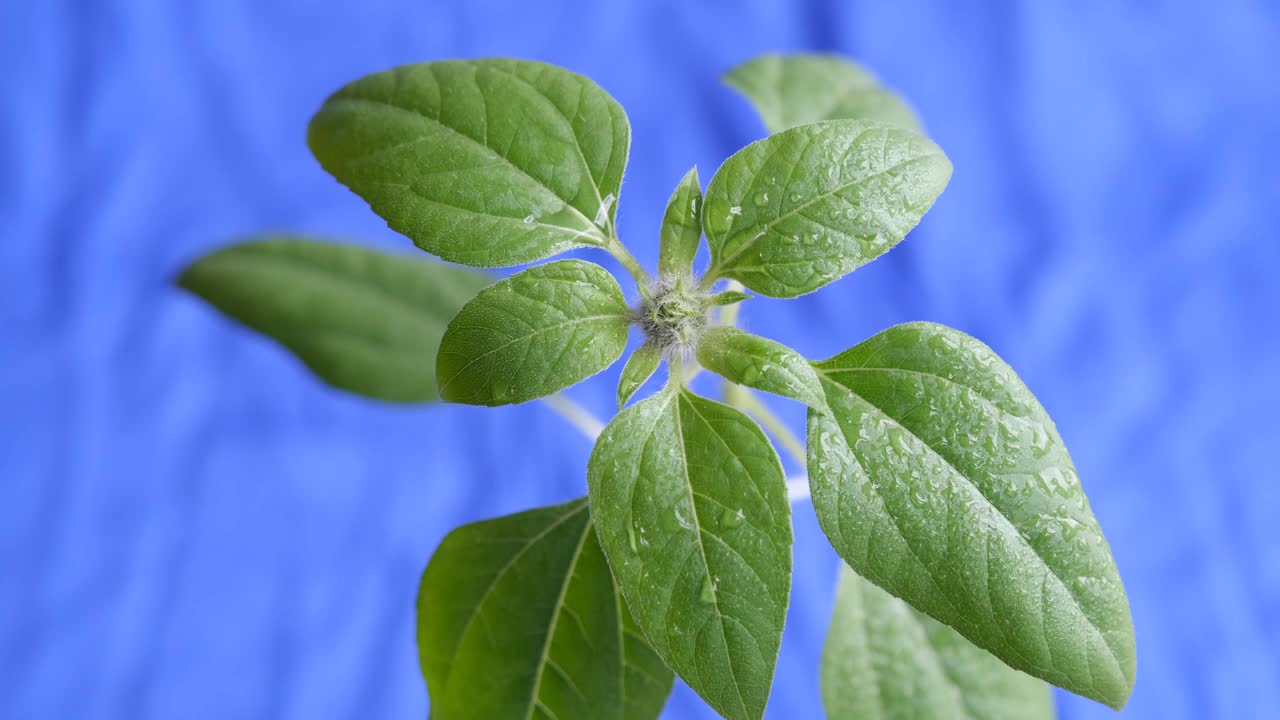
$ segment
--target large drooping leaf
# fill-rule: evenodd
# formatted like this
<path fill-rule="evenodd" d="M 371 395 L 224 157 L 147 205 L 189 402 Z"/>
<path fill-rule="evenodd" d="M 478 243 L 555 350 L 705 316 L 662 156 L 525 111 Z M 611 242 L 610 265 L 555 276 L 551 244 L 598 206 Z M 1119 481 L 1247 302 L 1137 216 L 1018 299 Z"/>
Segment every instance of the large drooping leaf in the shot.
<path fill-rule="evenodd" d="M 600 372 L 618 359 L 625 348 L 630 317 L 628 307 L 616 280 L 600 266 L 580 260 L 562 260 L 530 268 L 486 288 L 463 307 L 445 331 L 436 360 L 441 397 L 451 402 L 484 405 L 512 404 L 547 396 Z"/>
<path fill-rule="evenodd" d="M 393 228 L 410 237 L 421 248 L 451 261 L 478 266 L 506 266 L 534 261 L 574 247 L 609 244 L 629 142 L 629 126 L 622 108 L 604 91 L 584 76 L 544 63 L 496 58 L 411 64 L 371 75 L 342 87 L 325 102 L 309 125 L 308 142 L 323 167 L 364 199 Z"/>
<path fill-rule="evenodd" d="M 799 353 L 780 343 L 730 327 L 712 327 L 705 333 L 697 350 L 697 359 L 703 367 L 736 383 L 793 399 L 813 407 L 824 408 L 826 403 L 822 386 L 816 371 Z"/>
<path fill-rule="evenodd" d="M 819 54 L 763 55 L 736 67 L 725 76 L 726 82 L 749 98 L 771 133 L 807 123 L 836 119 L 858 119 L 875 120 L 912 129 L 919 129 L 919 122 L 912 110 L 900 96 L 881 86 L 874 74 L 861 66 L 839 56 Z"/>
<path fill-rule="evenodd" d="M 429 689 L 432 720 L 506 720 L 596 718 L 604 720 L 651 720 L 659 715 L 674 678 L 642 637 L 615 587 L 590 521 L 586 498 L 571 502 L 462 526 L 449 534 L 436 551 L 423 576 L 418 602 L 418 642 L 422 670 Z"/>
<path fill-rule="evenodd" d="M 636 620 L 663 660 L 720 714 L 729 720 L 760 719 L 768 698 L 787 607 L 790 582 L 792 534 L 785 482 L 779 459 L 762 431 L 737 409 L 670 388 L 621 412 L 606 428 L 593 451 L 588 470 L 589 498 L 604 552 Z"/>
<path fill-rule="evenodd" d="M 1066 449 L 1050 418 L 1008 365 L 982 343 L 955 330 L 926 322 L 896 326 L 826 361 L 817 364 L 832 414 L 810 411 L 808 435 L 809 475 L 815 511 L 834 548 L 858 573 L 948 625 L 1015 668 L 1119 709 L 1132 689 L 1135 664 L 1133 629 L 1127 599 L 1107 543 L 1092 513 Z"/>
<path fill-rule="evenodd" d="M 291 237 L 272 237 L 228 246 L 195 261 L 179 275 L 178 284 L 248 327 L 273 338 L 300 358 L 319 378 L 336 387 L 380 400 L 408 403 L 437 400 L 435 355 L 448 320 L 490 280 L 480 273 L 416 258 L 383 253 L 356 246 Z"/>
<path fill-rule="evenodd" d="M 822 692 L 828 720 L 1052 720 L 1054 713 L 1051 695 L 1045 683 L 1013 669 L 946 626 L 916 610 L 842 566 L 835 608 L 823 655 L 821 677 Z"/>
<path fill-rule="evenodd" d="M 659 273 L 665 277 L 676 275 L 691 275 L 693 262 L 702 236 L 702 207 L 703 197 L 696 168 L 688 172 L 671 196 L 662 221 L 660 233 Z"/>
<path fill-rule="evenodd" d="M 712 257 L 707 279 L 734 278 L 758 293 L 776 297 L 794 297 L 816 290 L 889 251 L 919 222 L 949 181 L 952 165 L 936 145 L 912 130 L 866 120 L 836 120 L 794 127 L 749 145 L 726 160 L 709 184 L 702 219 Z"/>

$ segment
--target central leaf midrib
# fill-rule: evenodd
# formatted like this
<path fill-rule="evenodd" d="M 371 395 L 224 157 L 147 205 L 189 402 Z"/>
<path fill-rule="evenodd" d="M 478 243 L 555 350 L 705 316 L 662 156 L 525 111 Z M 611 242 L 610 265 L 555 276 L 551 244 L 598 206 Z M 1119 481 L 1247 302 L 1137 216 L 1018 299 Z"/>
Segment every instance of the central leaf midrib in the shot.
<path fill-rule="evenodd" d="M 919 442 L 958 476 L 964 479 L 1007 525 L 1039 561 L 1071 600 L 1073 606 L 1089 627 L 1109 650 L 1108 654 L 1120 676 L 1127 677 L 1120 666 L 1119 659 L 1105 635 L 1085 610 L 1074 593 L 1058 574 L 1056 569 L 1050 565 L 1015 523 L 989 498 L 975 482 L 951 463 L 948 459 L 882 408 L 851 389 L 830 378 L 820 369 L 821 378 L 862 401 L 879 412 L 903 431 Z M 1087 659 L 1090 650 L 1086 645 L 1084 651 Z M 1060 668 L 1054 668 L 1057 673 L 1064 673 Z M 1097 689 L 1096 683 L 1092 686 Z"/>
<path fill-rule="evenodd" d="M 491 355 L 517 343 L 527 340 L 536 336 L 578 324 L 608 319 L 627 319 L 627 315 L 614 313 L 600 315 L 584 316 L 541 327 L 534 331 L 514 338 L 493 348 L 472 359 L 461 368 L 448 380 L 440 385 L 441 392 L 460 375 L 476 363 Z M 479 329 L 488 330 L 489 328 L 480 327 Z"/>
<path fill-rule="evenodd" d="M 598 182 L 582 150 L 581 144 L 569 118 L 564 114 L 551 98 L 547 97 L 535 84 L 506 68 L 492 64 L 487 64 L 482 67 L 512 78 L 526 86 L 547 103 L 561 119 L 565 121 L 565 126 L 575 141 L 573 147 L 591 183 L 597 204 L 597 215 L 604 204 Z M 581 102 L 581 94 L 584 90 L 579 86 L 579 102 Z M 610 150 L 612 154 L 613 147 L 610 142 Z M 606 173 L 609 167 L 606 163 Z M 606 215 L 610 211 L 606 210 Z"/>
<path fill-rule="evenodd" d="M 567 592 L 573 578 L 579 558 L 586 541 L 593 529 L 591 521 L 584 523 L 584 528 L 569 562 L 556 602 L 552 610 L 550 622 L 538 663 L 534 682 L 527 709 L 526 720 L 531 720 L 535 708 L 540 702 L 539 698 L 541 683 L 545 668 L 550 661 L 550 647 L 555 635 Z M 583 696 L 584 704 L 587 699 Z M 577 694 L 582 695 L 580 689 Z"/>
<path fill-rule="evenodd" d="M 676 425 L 676 438 L 678 439 L 682 468 L 685 480 L 684 484 L 689 505 L 698 552 L 705 572 L 705 580 L 713 583 L 714 576 L 710 569 L 705 546 L 703 542 L 701 523 L 697 511 L 693 491 L 691 478 L 689 474 L 687 450 L 683 433 L 683 421 L 681 417 L 681 402 L 684 401 L 683 391 L 679 391 L 674 397 L 673 415 Z M 728 657 L 728 635 L 724 623 L 724 615 L 720 608 L 719 597 L 713 586 L 712 594 L 714 611 L 721 630 L 721 638 Z M 744 715 L 748 713 L 741 691 L 741 686 L 733 660 L 730 656 L 728 663 L 739 705 Z"/>
<path fill-rule="evenodd" d="M 465 133 L 452 127 L 438 119 L 432 117 L 417 109 L 400 105 L 388 99 L 367 97 L 354 95 L 334 99 L 330 102 L 364 103 L 375 105 L 408 114 L 439 128 L 467 142 L 492 153 L 515 172 L 527 179 L 537 187 L 559 200 L 577 216 L 588 227 L 598 227 L 585 216 L 570 200 L 563 197 L 494 148 L 473 138 Z M 598 200 L 600 196 L 589 167 L 584 168 Z M 430 137 L 421 137 L 399 145 L 401 146 L 430 140 Z M 410 183 L 391 183 L 404 185 L 411 187 Z M 561 226 L 550 226 L 565 229 Z"/>
<path fill-rule="evenodd" d="M 484 591 L 479 597 L 474 607 L 457 636 L 457 642 L 450 651 L 455 652 L 465 638 L 476 618 L 481 614 L 481 610 L 491 594 L 503 578 L 526 553 L 554 530 L 585 509 L 587 505 L 585 500 L 580 499 L 569 504 L 575 506 L 563 515 L 557 518 L 526 541 L 496 573 Z M 445 676 L 442 680 L 442 686 L 448 687 L 451 673 L 446 672 Z"/>
<path fill-rule="evenodd" d="M 897 170 L 911 163 L 930 158 L 930 154 L 917 155 L 871 174 L 860 177 L 854 180 L 836 185 L 831 189 L 823 192 L 765 223 L 761 232 L 744 243 L 730 255 L 717 263 L 707 274 L 713 276 L 746 252 L 757 243 L 758 239 L 774 229 L 777 224 L 796 215 L 801 211 L 823 200 Z M 733 236 L 745 234 L 755 228 L 744 228 L 735 232 L 725 234 L 721 247 Z M 849 142 L 851 147 L 861 140 L 862 136 L 874 129 L 888 130 L 877 126 L 862 131 Z M 822 223 L 823 227 L 831 228 L 829 224 Z"/>

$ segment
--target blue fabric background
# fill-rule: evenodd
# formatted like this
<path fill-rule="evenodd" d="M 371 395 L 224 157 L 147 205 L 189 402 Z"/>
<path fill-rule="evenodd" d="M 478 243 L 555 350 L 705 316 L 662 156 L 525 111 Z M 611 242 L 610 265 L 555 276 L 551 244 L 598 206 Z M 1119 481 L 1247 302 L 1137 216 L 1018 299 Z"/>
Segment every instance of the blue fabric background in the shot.
<path fill-rule="evenodd" d="M 505 410 L 385 407 L 324 389 L 278 348 L 235 327 L 169 284 L 183 263 L 236 237 L 266 229 L 296 229 L 408 248 L 307 155 L 304 124 L 328 92 L 359 75 L 409 61 L 499 54 L 552 61 L 592 76 L 628 108 L 635 135 L 619 224 L 643 262 L 654 263 L 657 220 L 672 186 L 695 161 L 706 179 L 725 156 L 763 133 L 745 102 L 717 81 L 728 67 L 764 50 L 835 49 L 863 60 L 911 98 L 957 167 L 951 185 L 923 224 L 898 250 L 818 294 L 793 301 L 750 301 L 746 326 L 823 357 L 897 322 L 928 318 L 979 336 L 1015 366 L 1053 415 L 1070 446 L 1129 590 L 1138 635 L 1139 674 L 1129 718 L 1280 718 L 1280 484 L 1275 463 L 1280 245 L 1280 9 L 1272 2 L 766 2 L 597 2 L 181 0 L 2 0 L 0 7 L 0 691 L 0 718 L 422 718 L 427 702 L 415 661 L 412 605 L 420 571 L 441 537 L 457 524 L 580 495 L 589 445 L 537 403 Z M 816 671 L 837 565 L 806 505 L 797 506 L 793 602 L 768 717 L 819 718 Z M 609 411 L 617 367 L 572 394 L 603 415 Z M 677 688 L 666 718 L 711 718 L 690 690 Z M 1109 718 L 1111 710 L 1060 692 L 1063 718 Z"/>

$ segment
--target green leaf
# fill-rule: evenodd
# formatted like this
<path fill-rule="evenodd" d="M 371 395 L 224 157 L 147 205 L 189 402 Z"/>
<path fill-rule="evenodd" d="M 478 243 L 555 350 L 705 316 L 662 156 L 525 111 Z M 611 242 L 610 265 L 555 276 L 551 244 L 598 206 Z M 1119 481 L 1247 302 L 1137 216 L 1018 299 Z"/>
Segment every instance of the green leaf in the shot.
<path fill-rule="evenodd" d="M 628 306 L 615 279 L 600 266 L 580 260 L 562 260 L 527 269 L 480 291 L 450 322 L 441 342 L 436 364 L 441 396 L 451 402 L 492 406 L 517 403 L 550 395 L 596 374 L 617 360 L 625 348 L 630 319 Z"/>
<path fill-rule="evenodd" d="M 387 254 L 355 246 L 283 236 L 250 241 L 220 249 L 192 263 L 178 278 L 177 284 L 246 326 L 274 339 L 302 360 L 320 379 L 335 387 L 380 400 L 409 403 L 437 400 L 434 358 L 447 321 L 490 280 L 478 273 L 421 259 Z"/>
<path fill-rule="evenodd" d="M 703 337 L 697 351 L 698 362 L 706 369 L 716 373 L 735 383 L 796 400 L 812 407 L 825 408 L 826 404 L 823 388 L 816 372 L 809 362 L 791 348 L 771 340 L 750 334 L 735 328 L 722 326 L 710 328 Z"/>
<path fill-rule="evenodd" d="M 813 54 L 765 55 L 738 66 L 728 73 L 725 79 L 727 83 L 747 96 L 763 119 L 769 132 L 774 133 L 795 126 L 831 119 L 858 119 L 875 120 L 919 131 L 919 122 L 914 112 L 902 98 L 881 86 L 874 74 L 860 65 L 835 55 Z"/>
<path fill-rule="evenodd" d="M 833 618 L 823 655 L 821 679 L 823 699 L 829 720 L 1052 720 L 1054 713 L 1050 691 L 1044 683 L 1009 667 L 984 650 L 979 649 L 948 626 L 933 620 L 842 566 Z"/>
<path fill-rule="evenodd" d="M 470 719 L 599 718 L 607 720 L 651 720 L 660 714 L 674 677 L 640 635 L 614 584 L 590 522 L 587 501 L 583 499 L 466 525 L 451 532 L 439 546 L 424 574 L 418 600 L 418 641 L 422 670 L 432 702 L 432 720 Z"/>
<path fill-rule="evenodd" d="M 723 306 L 732 305 L 753 298 L 750 294 L 732 290 L 726 290 L 710 296 L 707 301 L 710 306 Z"/>
<path fill-rule="evenodd" d="M 855 571 L 964 635 L 1013 667 L 1116 708 L 1123 706 L 1132 688 L 1135 664 L 1134 637 L 1127 599 L 1108 546 L 1086 498 L 1064 444 L 1047 414 L 1010 367 L 982 343 L 957 331 L 927 322 L 895 326 L 828 360 L 817 364 L 832 414 L 809 412 L 808 467 L 814 506 L 820 523 L 836 550 Z"/>
<path fill-rule="evenodd" d="M 737 409 L 670 388 L 619 413 L 607 427 L 593 450 L 588 469 L 589 496 L 601 543 L 619 587 L 641 628 L 663 660 L 720 714 L 731 720 L 760 719 L 768 698 L 787 607 L 791 573 L 792 534 L 786 488 L 780 461 L 759 427 Z"/>
<path fill-rule="evenodd" d="M 663 357 L 660 349 L 651 343 L 646 343 L 636 350 L 627 361 L 621 374 L 617 394 L 618 408 L 622 408 L 642 385 L 655 373 Z"/>
<path fill-rule="evenodd" d="M 580 246 L 605 246 L 611 242 L 618 195 L 629 148 L 629 126 L 623 109 L 605 91 L 581 75 L 544 63 L 497 58 L 417 63 L 368 76 L 342 87 L 326 101 L 310 123 L 307 141 L 323 167 L 362 198 L 396 230 L 410 237 L 420 248 L 454 262 L 487 267 L 528 263 Z"/>
<path fill-rule="evenodd" d="M 710 181 L 704 212 L 704 225 L 711 252 L 711 266 L 703 283 L 723 277 L 734 278 L 755 292 L 775 297 L 794 297 L 816 290 L 889 251 L 919 222 L 946 185 L 951 175 L 951 164 L 936 145 L 911 130 L 863 120 L 836 120 L 795 127 L 752 144 L 729 158 Z"/>
<path fill-rule="evenodd" d="M 685 175 L 671 197 L 663 218 L 660 233 L 659 271 L 661 276 L 682 275 L 691 275 L 692 267 L 702 234 L 702 209 L 703 197 L 695 166 Z"/>

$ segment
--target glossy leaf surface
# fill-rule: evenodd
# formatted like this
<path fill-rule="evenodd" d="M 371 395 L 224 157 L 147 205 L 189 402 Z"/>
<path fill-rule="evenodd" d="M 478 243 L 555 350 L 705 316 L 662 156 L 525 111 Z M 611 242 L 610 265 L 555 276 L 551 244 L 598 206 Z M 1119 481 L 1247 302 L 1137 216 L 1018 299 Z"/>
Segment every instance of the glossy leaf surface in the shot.
<path fill-rule="evenodd" d="M 661 276 L 690 275 L 695 256 L 702 236 L 702 211 L 703 197 L 696 168 L 692 168 L 683 178 L 671 197 L 663 217 L 660 233 L 659 271 Z"/>
<path fill-rule="evenodd" d="M 812 407 L 824 408 L 826 403 L 823 389 L 817 373 L 809 362 L 792 349 L 775 341 L 754 335 L 732 327 L 713 327 L 706 332 L 697 350 L 698 361 L 703 367 L 724 377 L 732 382 L 793 399 Z"/>
<path fill-rule="evenodd" d="M 653 343 L 646 343 L 634 352 L 625 365 L 621 374 L 617 391 L 617 399 L 618 407 L 622 408 L 642 385 L 655 373 L 662 360 L 662 353 Z"/>
<path fill-rule="evenodd" d="M 921 613 L 842 566 L 833 618 L 823 653 L 821 677 L 822 693 L 828 720 L 1052 720 L 1054 713 L 1050 690 L 1045 683 L 1013 669 L 946 626 Z"/>
<path fill-rule="evenodd" d="M 423 575 L 418 604 L 418 637 L 421 665 L 431 699 L 432 720 L 514 720 L 570 718 L 600 718 L 606 720 L 651 720 L 659 715 L 674 678 L 640 634 L 616 589 L 591 524 L 586 498 L 462 526 L 444 539 Z"/>
<path fill-rule="evenodd" d="M 629 126 L 622 108 L 604 91 L 584 76 L 544 63 L 498 58 L 417 63 L 370 75 L 342 87 L 327 100 L 310 123 L 307 141 L 323 167 L 366 201 L 394 229 L 409 236 L 420 248 L 451 261 L 477 266 L 505 266 L 535 261 L 574 247 L 607 244 L 612 236 L 618 195 L 629 148 Z"/>
<path fill-rule="evenodd" d="M 957 331 L 927 322 L 896 326 L 816 366 L 822 377 L 831 414 L 810 411 L 808 442 L 810 488 L 819 521 L 836 550 L 855 571 L 941 621 L 1012 666 L 1074 692 L 1118 708 L 1124 705 L 1132 687 L 1135 669 L 1133 628 L 1126 596 L 1108 546 L 1093 515 L 1063 442 L 1045 411 L 1008 366 L 982 343 Z"/>
<path fill-rule="evenodd" d="M 452 402 L 483 405 L 500 405 L 523 402 L 555 393 L 605 369 L 625 350 L 630 312 L 616 280 L 602 267 L 580 260 L 562 260 L 530 268 L 486 288 L 465 305 L 449 325 L 440 344 L 437 368 L 441 397 Z"/>
<path fill-rule="evenodd" d="M 589 497 L 603 547 L 622 593 L 655 650 L 677 674 L 721 715 L 731 720 L 760 719 L 768 698 L 787 607 L 791 573 L 790 510 L 780 461 L 760 429 L 739 410 L 678 390 L 667 389 L 624 410 L 608 425 L 594 449 L 588 468 Z"/>
<path fill-rule="evenodd" d="M 777 297 L 793 297 L 814 291 L 882 255 L 896 245 L 919 222 L 948 183 L 952 165 L 938 147 L 915 131 L 864 120 L 837 120 L 794 127 L 752 144 L 727 159 L 708 186 L 704 212 L 704 227 L 711 251 L 710 278 L 733 278 L 757 293 Z"/>

